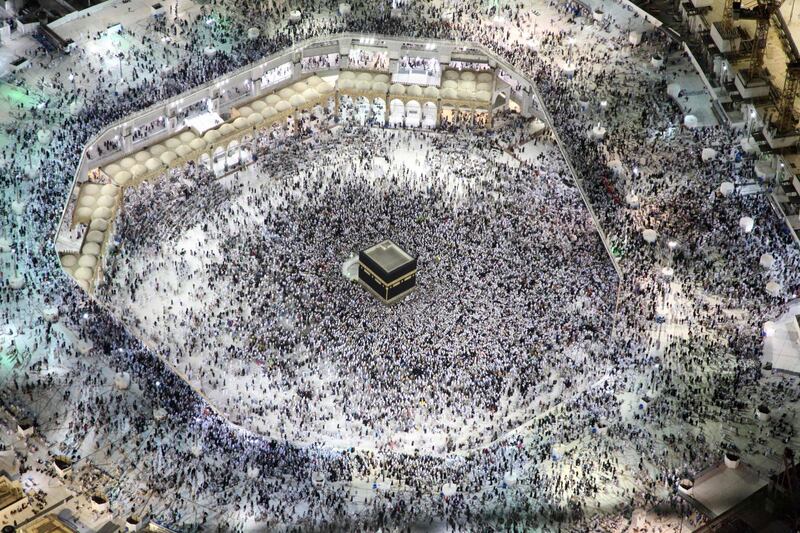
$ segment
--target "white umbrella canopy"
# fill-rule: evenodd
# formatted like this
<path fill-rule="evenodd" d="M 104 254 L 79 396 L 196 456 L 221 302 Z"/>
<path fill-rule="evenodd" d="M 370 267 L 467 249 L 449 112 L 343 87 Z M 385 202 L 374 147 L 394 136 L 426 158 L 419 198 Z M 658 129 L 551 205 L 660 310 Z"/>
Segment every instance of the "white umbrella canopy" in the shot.
<path fill-rule="evenodd" d="M 440 91 L 441 97 L 445 99 L 454 99 L 458 98 L 458 93 L 456 89 L 450 88 L 445 88 Z"/>
<path fill-rule="evenodd" d="M 328 94 L 334 92 L 334 87 L 330 84 L 326 82 L 323 82 L 317 86 L 316 89 L 320 94 Z"/>
<path fill-rule="evenodd" d="M 739 222 L 739 226 L 741 230 L 745 233 L 751 233 L 754 227 L 754 220 L 750 217 L 745 216 L 740 218 Z"/>
<path fill-rule="evenodd" d="M 362 80 L 358 80 L 355 82 L 355 86 L 356 90 L 363 92 L 370 91 L 372 86 L 372 82 L 370 81 Z"/>
<path fill-rule="evenodd" d="M 254 112 L 260 112 L 264 110 L 267 106 L 267 104 L 263 101 L 260 100 L 253 102 L 250 107 L 252 108 Z"/>
<path fill-rule="evenodd" d="M 420 97 L 423 93 L 423 91 L 421 87 L 417 85 L 413 85 L 408 87 L 407 86 L 406 92 L 409 96 Z"/>
<path fill-rule="evenodd" d="M 176 160 L 178 156 L 175 152 L 170 150 L 163 153 L 159 156 L 160 161 L 165 165 L 169 165 Z M 200 139 L 194 139 L 197 140 L 203 141 Z"/>
<path fill-rule="evenodd" d="M 424 94 L 426 97 L 433 98 L 438 98 L 439 96 L 439 89 L 433 86 L 429 86 L 424 89 Z"/>
<path fill-rule="evenodd" d="M 97 256 L 93 255 L 87 255 L 83 255 L 79 258 L 78 263 L 79 267 L 83 267 L 94 268 L 97 264 Z"/>
<path fill-rule="evenodd" d="M 74 277 L 79 280 L 87 281 L 91 280 L 93 276 L 93 272 L 90 268 L 86 267 L 79 267 L 75 272 Z"/>
<path fill-rule="evenodd" d="M 97 243 L 99 244 L 103 242 L 105 238 L 104 232 L 101 232 L 97 230 L 90 230 L 85 237 L 85 241 L 88 243 Z"/>
<path fill-rule="evenodd" d="M 233 125 L 228 123 L 225 123 L 220 126 L 218 130 L 221 135 L 230 135 L 234 133 L 235 133 L 236 129 Z"/>
<path fill-rule="evenodd" d="M 476 78 L 478 82 L 483 83 L 490 83 L 493 79 L 493 74 L 487 72 L 483 72 L 478 74 Z"/>
<path fill-rule="evenodd" d="M 297 93 L 301 94 L 310 87 L 309 86 L 308 84 L 302 81 L 298 81 L 300 82 L 297 82 L 292 85 L 292 89 Z"/>
<path fill-rule="evenodd" d="M 282 100 L 276 104 L 275 109 L 279 112 L 283 112 L 287 111 L 291 109 L 291 105 L 288 101 Z"/>
<path fill-rule="evenodd" d="M 312 88 L 317 86 L 324 81 L 317 75 L 313 75 L 308 78 L 304 81 Z"/>
<path fill-rule="evenodd" d="M 348 79 L 355 80 L 356 78 L 356 73 L 352 71 L 344 71 L 340 72 L 339 77 L 340 80 L 344 79 Z"/>
<path fill-rule="evenodd" d="M 180 157 L 184 157 L 193 152 L 193 149 L 188 145 L 180 145 L 182 146 L 178 146 L 175 150 L 176 155 Z"/>
<path fill-rule="evenodd" d="M 78 207 L 94 207 L 97 202 L 98 198 L 97 196 L 85 194 L 79 196 L 77 204 Z"/>
<path fill-rule="evenodd" d="M 110 220 L 112 213 L 110 209 L 105 207 L 97 207 L 92 213 L 92 219 L 101 219 Z"/>
<path fill-rule="evenodd" d="M 102 196 L 98 197 L 96 205 L 100 207 L 105 207 L 112 208 L 116 203 L 116 198 L 111 196 L 105 195 Z"/>
<path fill-rule="evenodd" d="M 476 100 L 487 102 L 491 99 L 491 93 L 487 91 L 479 91 L 475 93 L 475 96 Z"/>
<path fill-rule="evenodd" d="M 79 207 L 75 212 L 75 218 L 77 222 L 81 223 L 85 223 L 90 221 L 92 217 L 94 210 L 90 207 Z"/>
<path fill-rule="evenodd" d="M 459 84 L 457 80 L 445 80 L 441 85 L 443 89 L 448 88 L 450 88 L 457 89 Z"/>
<path fill-rule="evenodd" d="M 380 82 L 387 83 L 391 80 L 390 79 L 389 75 L 380 73 L 378 74 L 374 74 L 372 77 L 372 81 L 375 82 Z"/>
<path fill-rule="evenodd" d="M 476 76 L 473 72 L 469 71 L 465 71 L 460 74 L 459 79 L 465 81 L 475 81 L 476 77 Z"/>
<path fill-rule="evenodd" d="M 297 94 L 295 94 L 290 97 L 289 102 L 293 107 L 298 107 L 303 106 L 306 102 L 305 98 L 302 97 L 304 96 Z"/>
<path fill-rule="evenodd" d="M 283 99 L 288 100 L 291 96 L 295 94 L 295 91 L 290 88 L 287 87 L 278 91 L 278 95 Z"/>
<path fill-rule="evenodd" d="M 759 262 L 760 266 L 765 269 L 771 269 L 775 262 L 774 256 L 769 253 L 765 253 L 761 255 Z"/>
<path fill-rule="evenodd" d="M 406 91 L 406 87 L 400 84 L 392 84 L 389 90 L 390 94 L 397 95 L 404 95 Z"/>
<path fill-rule="evenodd" d="M 274 106 L 276 104 L 282 100 L 282 99 L 279 95 L 275 94 L 271 94 L 264 98 L 264 102 L 268 105 Z"/>
<path fill-rule="evenodd" d="M 95 229 L 98 231 L 106 231 L 108 228 L 108 221 L 101 218 L 94 218 L 89 225 L 89 229 Z"/>
<path fill-rule="evenodd" d="M 658 236 L 658 234 L 655 230 L 651 229 L 646 229 L 642 231 L 642 236 L 645 241 L 649 243 L 653 243 L 657 240 Z"/>
<path fill-rule="evenodd" d="M 195 139 L 191 140 L 188 144 L 189 147 L 194 150 L 200 150 L 206 147 L 207 143 L 204 139 L 198 138 Z"/>
<path fill-rule="evenodd" d="M 136 153 L 135 153 L 133 157 L 134 157 L 135 161 L 139 163 L 143 163 L 150 159 L 151 157 L 148 151 L 146 150 L 142 150 Z"/>
<path fill-rule="evenodd" d="M 241 117 L 247 118 L 248 116 L 254 112 L 254 111 L 251 107 L 247 106 L 244 106 L 237 109 L 240 116 Z"/>
<path fill-rule="evenodd" d="M 118 164 L 114 163 L 111 164 L 106 166 L 103 169 L 106 175 L 111 176 L 112 176 L 122 170 L 124 170 Z"/>
<path fill-rule="evenodd" d="M 152 172 L 162 167 L 163 163 L 158 159 L 154 158 L 149 158 L 145 163 L 145 168 L 150 172 Z"/>
<path fill-rule="evenodd" d="M 277 115 L 278 114 L 277 110 L 273 107 L 267 107 L 260 113 L 266 118 L 272 117 Z"/>
<path fill-rule="evenodd" d="M 236 129 L 241 130 L 245 129 L 249 127 L 249 124 L 246 118 L 242 117 L 239 117 L 234 120 L 233 125 Z"/>
<path fill-rule="evenodd" d="M 252 27 L 248 29 L 247 34 L 248 38 L 252 40 L 258 38 L 260 34 L 260 30 L 258 28 Z"/>
<path fill-rule="evenodd" d="M 689 114 L 684 117 L 684 121 L 683 122 L 685 127 L 692 129 L 698 127 L 699 123 L 697 117 L 694 115 Z"/>
<path fill-rule="evenodd" d="M 193 139 L 197 138 L 197 136 L 194 132 L 190 131 L 183 131 L 179 136 L 179 140 L 183 143 L 188 143 L 192 141 Z"/>
<path fill-rule="evenodd" d="M 102 185 L 97 183 L 90 182 L 86 182 L 79 187 L 80 194 L 92 195 L 95 196 L 101 193 L 102 189 Z"/>
<path fill-rule="evenodd" d="M 99 218 L 94 218 L 96 219 L 92 219 L 89 228 L 91 230 L 106 231 L 109 224 L 107 220 Z"/>
<path fill-rule="evenodd" d="M 446 70 L 443 74 L 443 79 L 446 80 L 455 80 L 459 79 L 460 75 L 458 71 L 456 70 Z"/>
<path fill-rule="evenodd" d="M 183 144 L 177 136 L 176 137 L 172 137 L 166 140 L 164 144 L 168 148 L 174 150 L 179 146 Z"/>
<path fill-rule="evenodd" d="M 442 487 L 442 494 L 447 497 L 454 495 L 457 491 L 457 485 L 453 483 L 445 483 Z"/>
<path fill-rule="evenodd" d="M 319 94 L 315 89 L 311 88 L 308 88 L 303 91 L 302 96 L 308 101 L 315 100 L 319 98 Z"/>
<path fill-rule="evenodd" d="M 209 144 L 216 142 L 221 138 L 221 133 L 216 130 L 210 130 L 204 134 L 203 139 L 205 141 Z"/>
<path fill-rule="evenodd" d="M 132 178 L 132 173 L 126 170 L 123 170 L 112 176 L 112 182 L 118 186 L 122 187 L 128 184 Z"/>
<path fill-rule="evenodd" d="M 61 262 L 62 266 L 68 268 L 72 267 L 76 265 L 78 260 L 77 256 L 73 254 L 66 254 L 61 257 Z"/>
<path fill-rule="evenodd" d="M 100 253 L 100 244 L 92 242 L 88 242 L 82 246 L 81 251 L 82 255 L 98 256 Z"/>
<path fill-rule="evenodd" d="M 157 144 L 148 148 L 148 150 L 152 156 L 157 157 L 158 157 L 164 153 L 168 150 L 166 146 L 162 144 Z"/>
<path fill-rule="evenodd" d="M 264 116 L 259 113 L 255 112 L 249 116 L 247 120 L 248 120 L 248 123 L 252 126 L 256 126 L 264 122 Z"/>
<path fill-rule="evenodd" d="M 135 164 L 132 168 L 131 166 L 130 172 L 133 177 L 138 177 L 136 178 L 143 176 L 147 173 L 147 167 L 141 164 Z"/>
<path fill-rule="evenodd" d="M 100 190 L 100 195 L 118 195 L 120 192 L 120 188 L 113 184 L 107 183 L 102 186 Z"/>
<path fill-rule="evenodd" d="M 132 167 L 136 164 L 136 160 L 132 157 L 126 157 L 118 161 L 118 165 L 123 169 L 129 170 Z"/>
<path fill-rule="evenodd" d="M 354 88 L 356 82 L 354 80 L 348 79 L 342 79 L 340 78 L 337 82 L 337 87 L 341 90 L 349 90 Z"/>

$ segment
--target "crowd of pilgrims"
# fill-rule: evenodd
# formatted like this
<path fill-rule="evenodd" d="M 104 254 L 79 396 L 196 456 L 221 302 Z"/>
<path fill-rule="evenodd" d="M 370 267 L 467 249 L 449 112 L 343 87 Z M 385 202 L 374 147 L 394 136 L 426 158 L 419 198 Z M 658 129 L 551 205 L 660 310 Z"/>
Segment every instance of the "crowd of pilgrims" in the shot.
<path fill-rule="evenodd" d="M 213 401 L 245 426 L 300 442 L 357 443 L 403 450 L 447 451 L 473 449 L 488 442 L 531 415 L 527 407 L 551 392 L 553 375 L 577 382 L 586 369 L 586 357 L 606 336 L 616 293 L 616 275 L 553 143 L 531 163 L 494 162 L 491 147 L 498 147 L 492 135 L 463 129 L 446 136 L 347 127 L 334 133 L 311 135 L 297 146 L 269 146 L 251 170 L 264 179 L 236 175 L 227 201 L 220 201 L 216 180 L 190 192 L 165 180 L 138 189 L 128 196 L 118 232 L 121 249 L 107 270 L 101 299 L 148 339 L 171 350 L 171 362 L 191 380 L 200 381 Z M 418 291 L 402 304 L 387 309 L 341 275 L 342 262 L 349 256 L 389 237 L 419 258 Z M 230 331 L 229 342 L 215 334 Z"/>
<path fill-rule="evenodd" d="M 41 427 L 62 428 L 52 450 L 75 446 L 91 430 L 126 472 L 110 495 L 118 511 L 148 514 L 175 526 L 243 530 L 249 527 L 345 530 L 404 527 L 438 521 L 471 530 L 483 524 L 521 530 L 533 525 L 554 530 L 566 520 L 590 531 L 639 507 L 667 510 L 676 505 L 675 482 L 719 461 L 721 442 L 696 424 L 708 419 L 728 423 L 748 406 L 748 399 L 777 403 L 798 400 L 797 381 L 787 377 L 768 395 L 759 366 L 760 325 L 781 307 L 762 290 L 767 275 L 758 268 L 759 255 L 768 251 L 778 259 L 773 274 L 789 292 L 797 285 L 798 255 L 762 194 L 722 197 L 715 192 L 720 181 L 753 182 L 752 160 L 738 151 L 738 135 L 719 126 L 684 131 L 680 109 L 666 96 L 667 75 L 642 66 L 656 50 L 668 56 L 668 63 L 689 64 L 664 35 L 650 31 L 637 49 L 628 46 L 624 16 L 593 27 L 587 9 L 575 3 L 503 6 L 501 25 L 469 3 L 457 4 L 445 18 L 439 6 L 418 1 L 404 7 L 404 18 L 392 18 L 385 3 L 354 0 L 349 18 L 334 16 L 338 2 L 304 2 L 301 22 L 286 24 L 293 3 L 215 0 L 172 24 L 151 23 L 146 30 L 125 30 L 139 45 L 124 54 L 129 88 L 117 84 L 117 68 L 98 67 L 80 47 L 68 60 L 39 53 L 31 59 L 39 66 L 71 61 L 69 77 L 54 75 L 47 82 L 59 89 L 39 106 L 15 109 L 12 116 L 31 127 L 7 123 L 0 186 L 6 193 L 0 212 L 15 266 L 26 276 L 24 289 L 0 291 L 3 321 L 25 323 L 51 350 L 52 364 L 65 364 L 71 371 L 47 375 L 20 372 L 0 383 L 3 406 L 38 416 Z M 340 450 L 320 444 L 294 445 L 289 435 L 257 437 L 227 423 L 161 360 L 174 361 L 193 346 L 149 347 L 130 335 L 108 311 L 78 291 L 52 256 L 51 241 L 83 144 L 106 124 L 306 38 L 342 30 L 478 41 L 534 79 L 596 216 L 614 246 L 623 276 L 615 314 L 598 331 L 606 332 L 597 349 L 585 351 L 599 380 L 585 389 L 586 368 L 565 368 L 551 381 L 559 400 L 531 407 L 521 428 L 506 431 L 492 444 L 451 454 L 359 449 Z M 374 192 L 341 177 L 317 197 L 305 196 L 298 182 L 296 204 L 283 197 L 282 209 L 263 214 L 263 223 L 288 241 L 259 244 L 246 236 L 219 246 L 225 254 L 247 253 L 245 241 L 267 262 L 304 250 L 302 261 L 332 271 L 345 253 L 386 234 L 347 225 L 359 211 L 330 212 L 350 198 L 411 216 L 421 212 L 410 204 L 425 195 L 401 188 L 387 176 L 384 185 L 398 194 L 378 201 Z M 405 220 L 410 249 L 422 256 L 429 274 L 406 307 L 383 311 L 354 287 L 339 287 L 335 272 L 312 278 L 291 269 L 285 277 L 261 271 L 282 286 L 258 288 L 242 280 L 233 284 L 237 290 L 293 296 L 299 287 L 336 295 L 323 302 L 291 301 L 293 307 L 309 306 L 319 332 L 335 339 L 347 331 L 326 313 L 390 313 L 412 329 L 394 333 L 419 346 L 410 312 L 452 285 L 452 269 L 476 269 L 488 261 L 463 266 L 435 250 L 480 241 L 481 235 L 457 231 L 456 226 L 414 220 L 431 228 L 427 235 Z M 537 244 L 552 241 L 589 261 L 598 253 L 583 227 L 584 242 L 533 235 L 536 250 L 507 260 L 550 290 L 569 295 L 565 307 L 575 300 L 571 287 L 609 287 L 563 267 L 559 279 L 546 279 L 559 263 L 537 273 L 523 264 L 542 264 L 553 252 Z M 229 314 L 199 325 L 208 335 L 246 331 L 229 350 L 247 361 L 272 345 L 300 346 L 301 324 L 288 324 L 280 334 Z M 515 326 L 522 338 L 482 338 L 505 371 L 549 376 L 549 368 L 515 367 L 514 354 L 531 338 L 555 335 L 552 331 L 527 331 L 527 324 L 569 322 L 525 314 L 530 302 L 521 302 L 517 315 L 474 327 Z M 514 206 L 493 204 L 480 194 L 489 186 L 464 189 L 463 196 L 507 217 L 507 221 L 478 221 L 472 208 L 448 213 L 448 219 L 502 231 L 510 251 Z M 412 401 L 390 387 L 403 377 L 362 373 L 359 383 L 377 387 L 371 395 L 355 390 L 347 405 L 364 417 L 368 400 L 385 397 L 409 406 Z M 189 169 L 186 180 L 228 202 L 233 194 L 256 206 L 268 200 L 262 189 L 241 185 L 224 190 L 200 169 Z M 524 187 L 517 170 L 494 168 L 509 177 L 500 190 L 534 202 L 550 218 L 563 206 L 575 217 L 575 195 L 562 195 L 552 207 Z M 466 361 L 422 360 L 398 344 L 390 347 L 419 365 L 413 380 L 426 384 L 468 368 Z M 498 397 L 498 376 L 482 382 L 475 376 L 452 409 L 488 408 Z M 784 442 L 794 435 L 790 423 L 765 427 L 741 453 L 765 453 L 773 441 Z M 472 286 L 463 296 L 483 295 L 472 315 L 484 318 L 497 304 L 488 287 Z M 30 314 L 41 305 L 59 305 L 63 324 L 53 328 Z M 653 320 L 665 312 L 687 330 L 689 340 L 660 331 Z M 129 374 L 139 396 L 108 392 L 109 384 L 121 373 Z M 645 227 L 679 243 L 675 250 L 645 243 L 639 235 Z M 290 306 L 264 299 L 247 303 L 274 320 Z M 364 136 L 377 150 L 394 142 L 393 132 L 348 132 Z M 232 223 L 200 200 L 190 200 L 218 226 Z M 610 131 L 604 142 L 589 141 L 589 129 L 601 119 Z M 269 157 L 256 164 L 267 176 L 292 163 L 289 157 L 269 166 Z M 739 233 L 736 222 L 744 213 L 758 221 L 752 234 Z M 442 211 L 451 197 L 434 187 L 430 209 Z M 315 184 L 334 170 L 310 168 L 300 179 Z M 287 224 L 304 216 L 320 223 L 298 234 Z M 556 195 L 561 188 L 550 171 L 539 177 L 542 187 Z M 671 264 L 681 287 L 666 284 L 660 274 L 663 265 Z M 647 409 L 633 409 L 624 397 L 650 395 Z M 488 272 L 483 279 L 512 299 L 518 297 Z M 270 28 L 255 39 L 240 39 L 253 24 Z M 704 163 L 699 155 L 704 147 L 715 147 L 720 157 Z M 119 284 L 134 295 L 141 281 L 132 275 Z M 24 216 L 15 215 L 10 205 L 14 197 L 26 200 Z M 40 127 L 52 130 L 52 141 L 45 146 L 36 139 Z M 483 132 L 459 132 L 462 141 L 480 143 Z M 724 367 L 731 370 L 719 381 L 703 369 Z M 627 171 L 614 174 L 606 164 L 615 156 Z M 578 66 L 571 80 L 560 70 L 566 60 Z M 324 240 L 335 228 L 350 232 L 350 238 Z M 396 421 L 362 419 L 364 427 L 388 426 Z M 125 236 L 143 251 L 155 241 Z M 349 165 L 356 174 L 367 162 L 356 155 Z M 592 323 L 592 315 L 575 311 L 571 320 Z M 255 261 L 236 263 L 256 274 L 262 267 Z M 633 209 L 624 198 L 637 193 L 642 206 Z M 330 250 L 308 249 L 311 242 L 330 242 Z M 362 340 L 341 343 L 353 356 Z M 547 385 L 528 375 L 529 386 L 542 391 Z M 530 364 L 551 364 L 547 355 L 537 354 Z M 156 406 L 169 414 L 158 422 L 151 413 Z M 62 109 L 82 101 L 79 112 L 67 115 Z M 742 416 L 738 422 L 746 433 L 753 424 Z M 537 48 L 529 45 L 531 28 L 536 28 Z M 211 43 L 219 48 L 213 56 L 201 52 Z M 609 102 L 606 110 L 597 109 L 599 94 Z M 443 383 L 423 392 L 441 395 Z M 377 332 L 375 324 L 361 323 L 363 331 Z M 322 408 L 305 398 L 302 409 Z M 345 369 L 347 352 L 334 355 Z M 286 427 L 303 441 L 302 428 Z M 303 138 L 286 140 L 287 151 Z M 467 339 L 453 335 L 454 348 Z M 590 95 L 589 110 L 578 103 Z M 209 14 L 223 24 L 206 24 Z M 384 354 L 374 362 L 393 363 Z M 313 353 L 313 337 L 303 344 Z M 558 317 L 568 311 L 549 308 Z M 734 318 L 729 309 L 746 311 Z"/>

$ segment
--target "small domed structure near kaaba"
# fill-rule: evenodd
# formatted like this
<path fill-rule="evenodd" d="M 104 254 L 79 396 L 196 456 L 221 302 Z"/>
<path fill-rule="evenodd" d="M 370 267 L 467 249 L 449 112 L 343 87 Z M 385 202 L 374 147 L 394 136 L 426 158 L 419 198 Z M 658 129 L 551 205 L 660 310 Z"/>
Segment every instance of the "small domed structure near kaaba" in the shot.
<path fill-rule="evenodd" d="M 358 278 L 361 283 L 380 300 L 387 304 L 396 303 L 416 288 L 417 258 L 412 256 L 392 241 L 387 239 L 365 250 L 359 252 L 359 265 Z"/>

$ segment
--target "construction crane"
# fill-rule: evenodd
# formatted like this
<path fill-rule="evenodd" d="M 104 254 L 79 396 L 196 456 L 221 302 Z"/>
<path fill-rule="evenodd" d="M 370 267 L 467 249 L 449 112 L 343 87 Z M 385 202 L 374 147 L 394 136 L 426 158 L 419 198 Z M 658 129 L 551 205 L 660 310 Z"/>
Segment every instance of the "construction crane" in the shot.
<path fill-rule="evenodd" d="M 763 69 L 764 61 L 764 55 L 766 48 L 771 19 L 773 14 L 779 10 L 783 0 L 757 0 L 756 5 L 748 8 L 743 8 L 740 1 L 734 1 L 732 4 L 732 13 L 733 19 L 756 20 L 756 29 L 749 61 L 748 78 L 752 80 L 760 76 Z"/>
<path fill-rule="evenodd" d="M 784 85 L 776 106 L 776 116 L 773 122 L 779 134 L 787 134 L 794 131 L 797 120 L 794 113 L 794 103 L 800 91 L 800 61 L 795 61 L 787 64 L 787 67 Z"/>

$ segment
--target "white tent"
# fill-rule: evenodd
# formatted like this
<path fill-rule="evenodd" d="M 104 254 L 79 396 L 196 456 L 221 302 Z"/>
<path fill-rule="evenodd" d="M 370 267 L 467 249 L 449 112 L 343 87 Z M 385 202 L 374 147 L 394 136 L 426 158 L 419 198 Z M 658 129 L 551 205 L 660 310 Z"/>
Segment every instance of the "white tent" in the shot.
<path fill-rule="evenodd" d="M 598 125 L 594 126 L 592 130 L 592 136 L 594 139 L 601 140 L 605 137 L 607 131 L 606 128 L 598 124 Z"/>
<path fill-rule="evenodd" d="M 346 3 L 340 3 L 338 7 L 338 11 L 341 16 L 346 16 L 350 14 L 351 12 L 351 8 L 350 4 Z"/>
<path fill-rule="evenodd" d="M 535 135 L 544 130 L 546 128 L 546 124 L 538 118 L 528 123 L 528 133 L 531 135 Z"/>
<path fill-rule="evenodd" d="M 636 208 L 640 207 L 640 198 L 635 193 L 631 192 L 626 197 L 626 203 L 632 208 Z"/>
<path fill-rule="evenodd" d="M 636 46 L 640 44 L 642 40 L 642 36 L 641 32 L 633 30 L 629 32 L 629 41 L 631 45 Z"/>
<path fill-rule="evenodd" d="M 37 132 L 37 138 L 40 144 L 45 145 L 51 144 L 52 136 L 52 132 L 49 130 L 42 129 Z"/>
<path fill-rule="evenodd" d="M 708 161 L 714 159 L 717 155 L 717 151 L 713 149 L 709 148 L 704 148 L 701 153 L 701 157 L 703 161 Z"/>
<path fill-rule="evenodd" d="M 289 17 L 289 21 L 293 23 L 298 23 L 301 19 L 301 11 L 299 10 L 295 10 L 290 12 Z"/>
<path fill-rule="evenodd" d="M 452 496 L 457 493 L 457 485 L 453 483 L 445 483 L 442 487 L 442 494 L 447 497 Z"/>
<path fill-rule="evenodd" d="M 252 27 L 248 29 L 247 34 L 248 38 L 250 39 L 254 39 L 258 38 L 260 34 L 260 30 L 258 28 Z"/>
<path fill-rule="evenodd" d="M 754 227 L 754 220 L 750 217 L 745 216 L 740 218 L 739 222 L 739 226 L 741 230 L 745 233 L 751 233 Z"/>
<path fill-rule="evenodd" d="M 130 386 L 131 380 L 130 375 L 126 372 L 118 373 L 115 375 L 114 382 L 115 387 L 119 390 L 127 390 Z"/>
<path fill-rule="evenodd" d="M 649 243 L 653 243 L 657 240 L 658 236 L 657 232 L 655 230 L 651 229 L 646 229 L 642 231 L 642 236 L 645 241 Z"/>
<path fill-rule="evenodd" d="M 771 269 L 774 264 L 775 260 L 773 254 L 765 253 L 761 255 L 759 262 L 760 266 L 765 269 Z"/>
<path fill-rule="evenodd" d="M 676 83 L 670 83 L 667 87 L 667 91 L 668 95 L 674 99 L 678 98 L 681 91 L 681 87 L 680 84 Z"/>
<path fill-rule="evenodd" d="M 726 197 L 733 193 L 735 188 L 734 184 L 731 182 L 726 181 L 721 183 L 719 189 L 721 195 L 722 193 L 722 196 L 726 196 Z"/>
<path fill-rule="evenodd" d="M 689 114 L 684 117 L 684 126 L 691 129 L 698 127 L 699 123 L 697 117 L 694 115 Z"/>
<path fill-rule="evenodd" d="M 773 297 L 778 297 L 780 294 L 782 288 L 780 284 L 773 280 L 766 283 L 765 289 L 768 294 Z"/>

